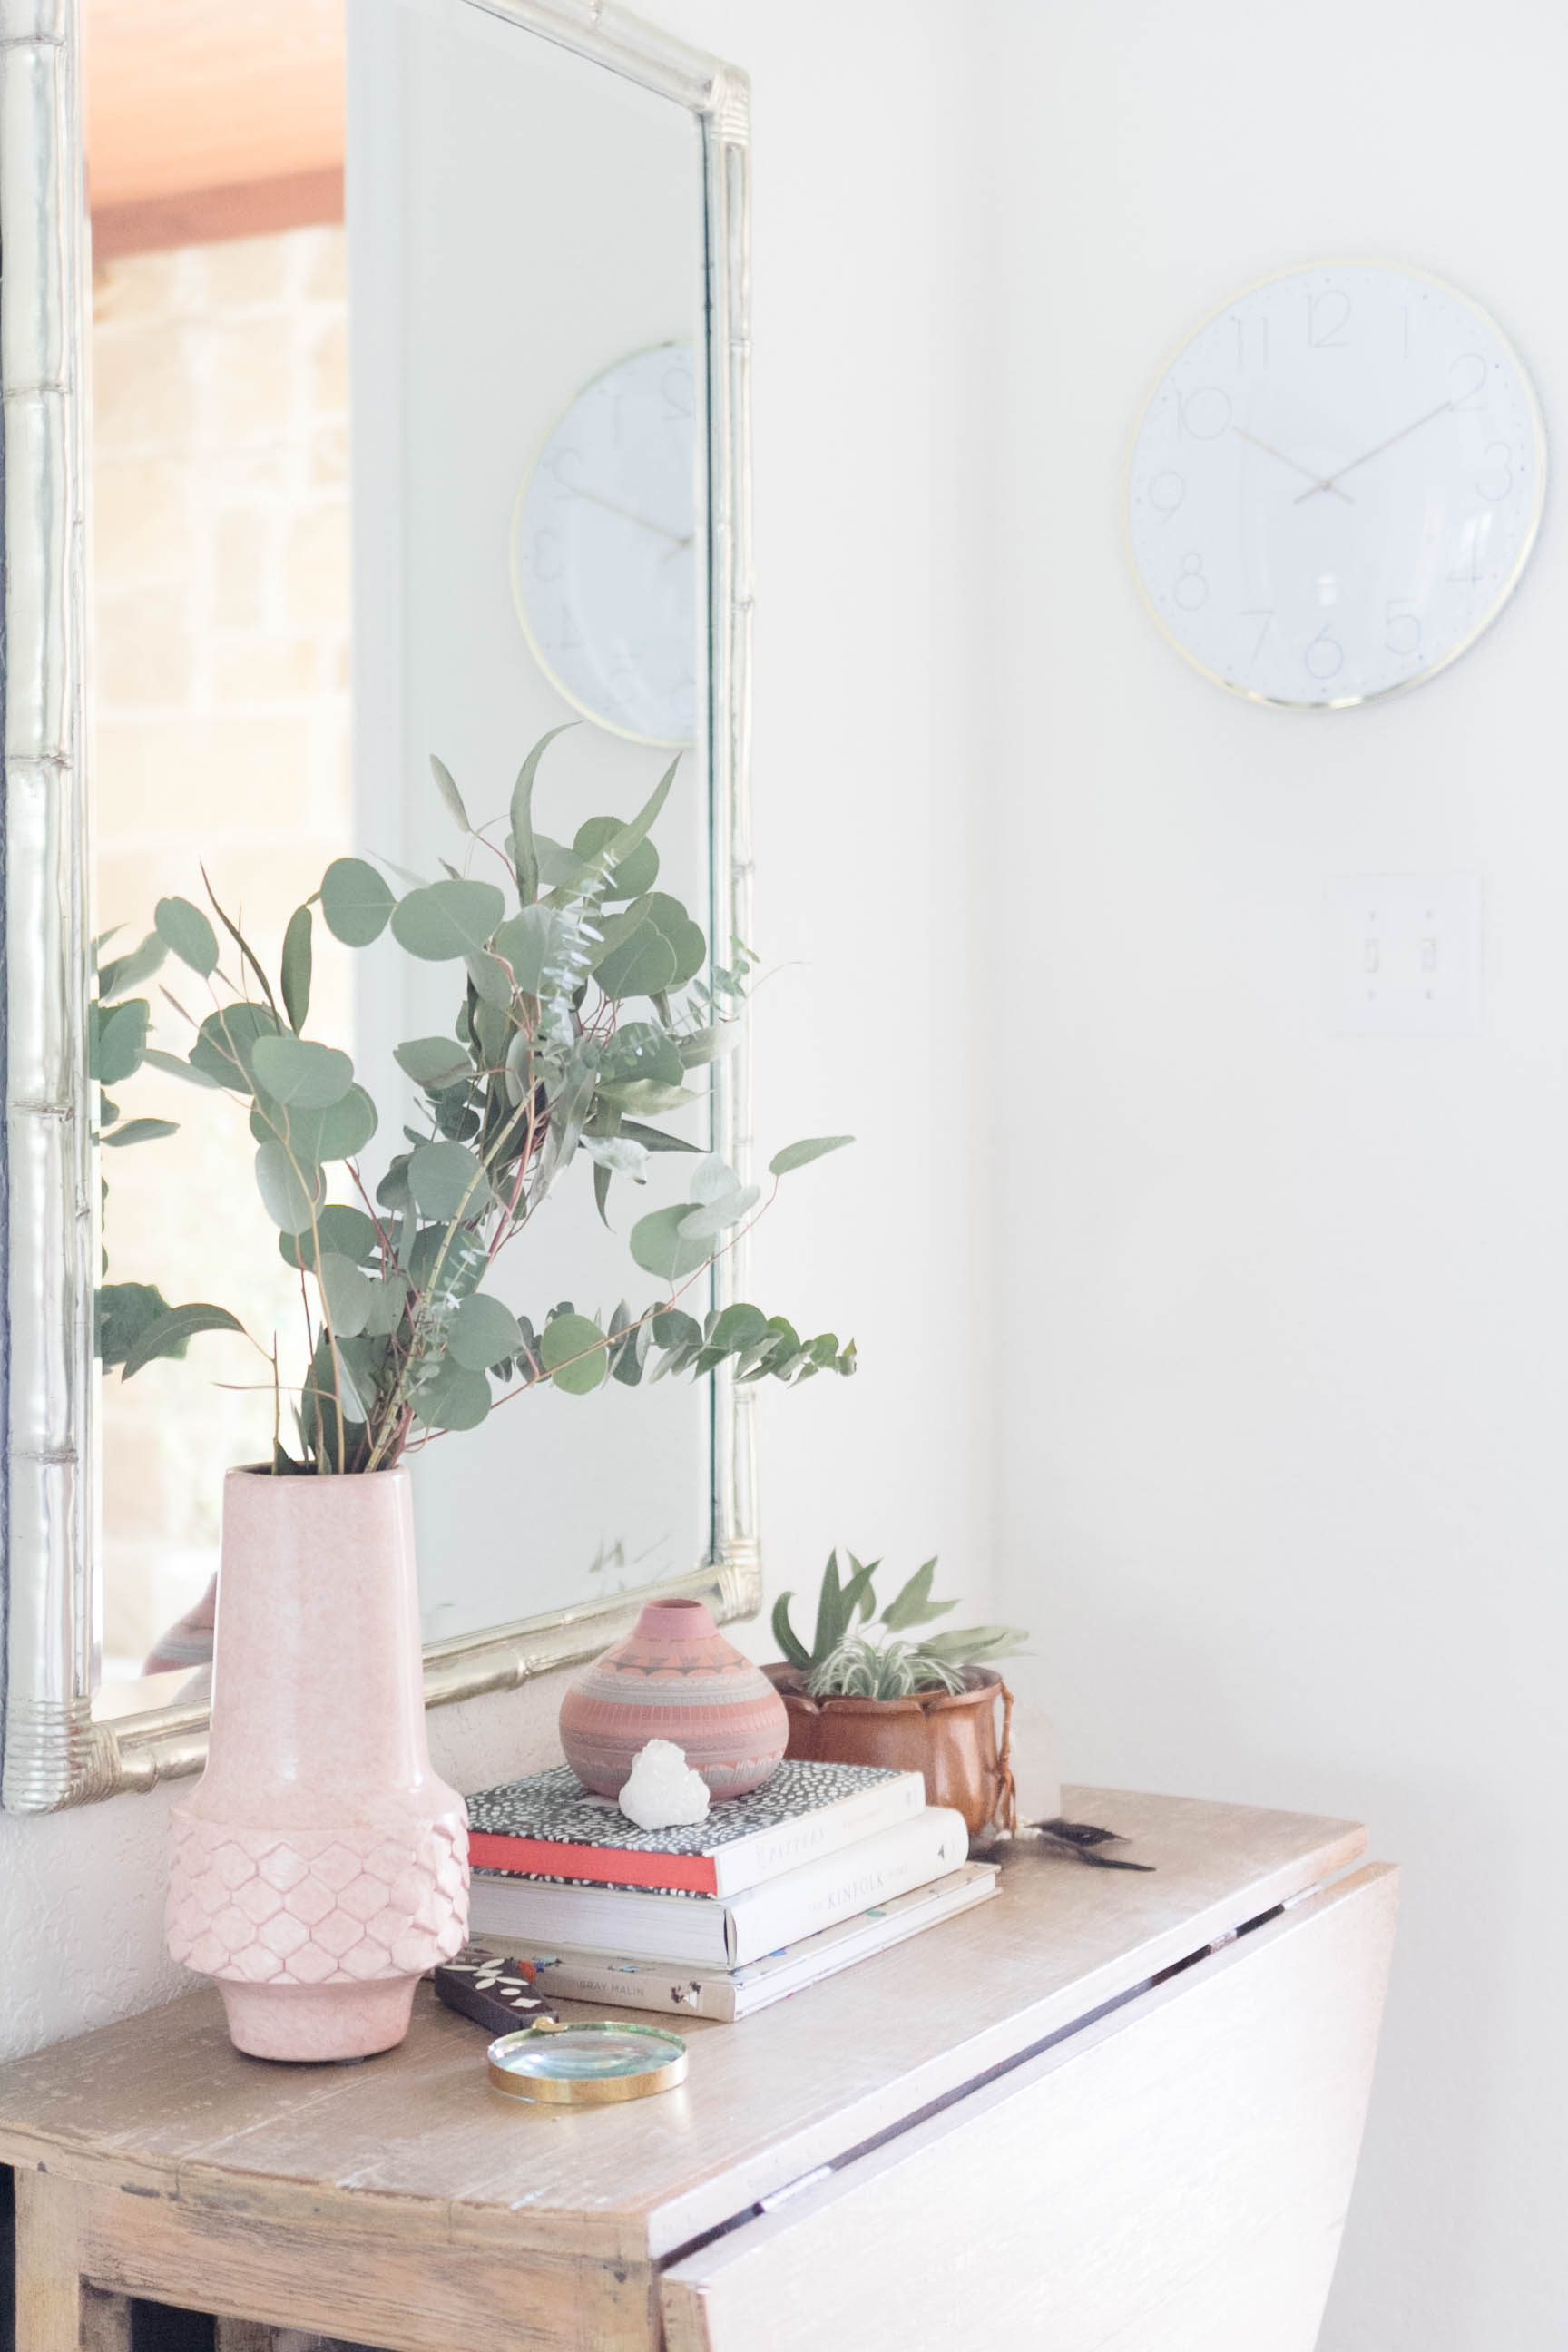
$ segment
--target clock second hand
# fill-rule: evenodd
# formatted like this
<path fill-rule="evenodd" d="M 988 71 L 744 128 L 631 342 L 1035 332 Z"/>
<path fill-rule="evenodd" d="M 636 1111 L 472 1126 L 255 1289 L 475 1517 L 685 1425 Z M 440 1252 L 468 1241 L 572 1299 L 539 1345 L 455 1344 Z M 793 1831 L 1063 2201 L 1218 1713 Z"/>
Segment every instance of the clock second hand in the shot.
<path fill-rule="evenodd" d="M 1320 490 L 1335 490 L 1344 473 L 1356 469 L 1440 415 L 1453 409 L 1457 404 L 1450 400 L 1445 402 L 1338 470 L 1335 474 L 1314 485 L 1313 488 L 1300 495 L 1295 502 L 1301 503 Z"/>
<path fill-rule="evenodd" d="M 1312 483 L 1312 489 L 1303 495 L 1309 497 L 1321 489 L 1331 489 L 1347 503 L 1354 503 L 1349 494 L 1338 489 L 1332 481 L 1314 475 L 1310 468 L 1237 425 L 1232 428 L 1236 435 L 1307 478 Z"/>
<path fill-rule="evenodd" d="M 671 540 L 678 549 L 691 545 L 694 533 L 682 535 L 622 507 L 579 485 L 569 485 L 573 495 L 588 499 L 622 519 L 630 520 L 639 527 Z"/>

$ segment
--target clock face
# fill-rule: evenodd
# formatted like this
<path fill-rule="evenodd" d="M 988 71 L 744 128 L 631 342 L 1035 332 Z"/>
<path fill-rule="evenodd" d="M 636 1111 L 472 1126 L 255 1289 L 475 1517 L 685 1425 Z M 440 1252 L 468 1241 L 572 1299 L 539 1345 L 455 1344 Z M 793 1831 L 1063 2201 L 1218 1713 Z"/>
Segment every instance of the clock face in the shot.
<path fill-rule="evenodd" d="M 534 654 L 561 693 L 585 715 L 617 733 L 657 744 L 689 745 L 697 736 L 699 654 L 705 616 L 700 591 L 697 408 L 692 347 L 671 341 L 618 362 L 584 390 L 553 429 L 519 496 L 511 527 L 511 573 L 517 610 Z"/>
<path fill-rule="evenodd" d="M 1128 528 L 1135 566 L 1155 616 L 1181 651 L 1210 677 L 1254 698 L 1295 707 L 1344 707 L 1416 684 L 1466 649 L 1495 616 L 1517 583 L 1534 539 L 1544 489 L 1545 440 L 1534 393 L 1517 356 L 1489 317 L 1454 289 L 1415 272 L 1368 264 L 1339 264 L 1289 274 L 1252 289 L 1207 320 L 1156 385 L 1136 435 L 1128 479 Z"/>

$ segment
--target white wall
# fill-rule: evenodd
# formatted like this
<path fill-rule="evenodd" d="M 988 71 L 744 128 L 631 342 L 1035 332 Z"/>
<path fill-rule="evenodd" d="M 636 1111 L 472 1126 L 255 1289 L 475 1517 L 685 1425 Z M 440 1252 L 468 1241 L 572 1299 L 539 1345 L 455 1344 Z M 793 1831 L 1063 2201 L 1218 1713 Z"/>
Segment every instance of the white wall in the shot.
<path fill-rule="evenodd" d="M 978 900 L 995 1096 L 1002 1601 L 1039 1631 L 1039 1668 L 1070 1777 L 1354 1814 L 1406 1869 L 1405 1908 L 1379 2084 L 1324 2352 L 1547 2352 L 1568 2308 L 1560 2126 L 1568 2034 L 1556 1982 L 1568 1898 L 1552 1857 L 1563 1780 L 1568 1255 L 1563 635 L 1567 560 L 1557 494 L 1529 573 L 1496 631 L 1448 674 L 1383 709 L 1304 717 L 1252 708 L 1210 687 L 1167 648 L 1142 610 L 1118 537 L 1125 446 L 1151 378 L 1205 313 L 1257 276 L 1326 255 L 1384 256 L 1430 268 L 1481 299 L 1518 341 L 1557 431 L 1568 386 L 1568 297 L 1560 252 L 1568 197 L 1568 17 L 1532 0 L 1321 0 L 1310 9 L 1226 0 L 1088 7 L 999 0 L 988 9 L 996 115 L 975 196 L 998 243 L 988 340 L 990 559 L 976 577 L 991 653 L 973 706 L 996 865 Z M 1329 1036 L 1319 1007 L 1325 881 L 1342 874 L 1479 875 L 1486 898 L 1485 1022 L 1477 1038 L 1403 1042 Z"/>

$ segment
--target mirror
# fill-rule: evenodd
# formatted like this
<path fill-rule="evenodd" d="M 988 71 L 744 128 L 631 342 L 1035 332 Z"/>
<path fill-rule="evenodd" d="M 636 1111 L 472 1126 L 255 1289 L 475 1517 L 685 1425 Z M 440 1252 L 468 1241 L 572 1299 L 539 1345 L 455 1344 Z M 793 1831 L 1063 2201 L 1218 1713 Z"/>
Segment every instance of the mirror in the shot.
<path fill-rule="evenodd" d="M 8 261 L 31 221 L 34 269 L 5 287 L 6 419 L 35 397 L 40 446 L 7 434 L 10 1232 L 48 1234 L 50 1250 L 11 1254 L 5 1803 L 38 1809 L 199 1764 L 222 1468 L 270 1454 L 279 1395 L 254 1343 L 302 1360 L 300 1272 L 258 1195 L 251 1106 L 180 1075 L 212 998 L 169 943 L 168 899 L 232 916 L 274 974 L 294 910 L 312 903 L 310 1035 L 348 1052 L 381 1119 L 347 1172 L 369 1202 L 430 1118 L 398 1045 L 453 1036 L 464 966 L 342 941 L 318 891 L 334 860 L 368 865 L 396 897 L 447 875 L 497 879 L 519 762 L 552 730 L 533 784 L 533 824 L 564 872 L 676 771 L 636 880 L 693 917 L 704 938 L 693 984 L 723 992 L 743 919 L 745 79 L 620 15 L 531 0 L 281 0 L 237 13 L 213 0 L 89 0 L 84 23 L 0 0 L 22 18 L 0 63 L 8 125 L 27 96 L 32 154 L 0 161 L 0 224 Z M 643 1587 L 700 1591 L 730 1617 L 757 1603 L 746 1394 L 724 1379 L 517 1394 L 476 1428 L 427 1431 L 412 1466 L 431 1697 L 457 1697 L 601 1647 Z M 598 1208 L 591 1169 L 574 1167 L 486 1286 L 534 1332 L 563 1302 L 602 1315 L 655 1287 L 626 1254 L 634 1218 L 686 1194 L 685 1166 L 662 1153 Z M 745 1129 L 743 1039 L 664 1126 L 736 1165 Z M 145 1362 L 141 1341 L 167 1307 L 221 1306 L 253 1336 L 209 1328 Z M 736 1295 L 738 1253 L 683 1302 L 699 1313 Z M 78 177 L 83 66 L 90 241 Z M 433 753 L 456 781 L 469 832 L 431 776 Z M 101 1246 L 101 1376 L 89 1322 Z M 89 1025 L 102 1085 L 87 1085 Z"/>

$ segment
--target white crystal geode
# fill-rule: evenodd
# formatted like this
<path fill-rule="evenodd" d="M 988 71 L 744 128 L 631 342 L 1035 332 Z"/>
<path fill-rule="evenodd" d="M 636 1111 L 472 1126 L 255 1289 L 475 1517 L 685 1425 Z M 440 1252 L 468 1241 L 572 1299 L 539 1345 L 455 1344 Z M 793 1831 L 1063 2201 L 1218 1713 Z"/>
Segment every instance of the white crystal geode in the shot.
<path fill-rule="evenodd" d="M 637 1753 L 617 1800 L 622 1813 L 640 1828 L 651 1831 L 677 1825 L 693 1825 L 705 1820 L 710 1806 L 710 1792 L 700 1773 L 688 1765 L 682 1749 L 673 1742 L 653 1738 Z"/>

